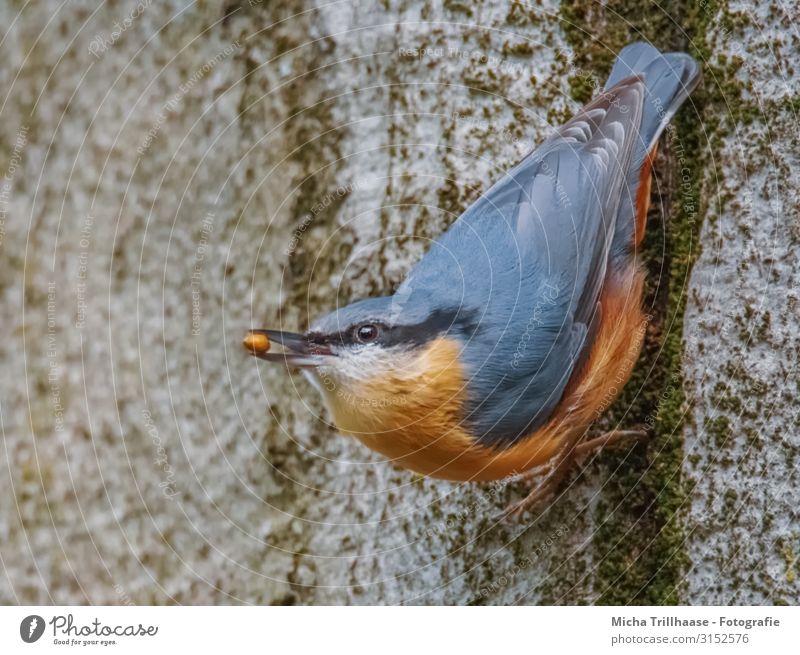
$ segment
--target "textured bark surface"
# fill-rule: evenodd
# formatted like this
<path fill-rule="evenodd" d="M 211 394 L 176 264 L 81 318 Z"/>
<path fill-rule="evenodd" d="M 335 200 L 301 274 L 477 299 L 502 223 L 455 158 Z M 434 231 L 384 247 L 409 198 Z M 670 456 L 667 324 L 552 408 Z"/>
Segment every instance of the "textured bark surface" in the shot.
<path fill-rule="evenodd" d="M 438 3 L 173 2 L 9 3 L 2 7 L 0 138 L 3 360 L 0 396 L 4 466 L 0 467 L 0 601 L 23 603 L 384 603 L 798 602 L 797 394 L 797 250 L 800 237 L 797 122 L 799 96 L 797 5 L 760 9 L 704 3 Z M 524 484 L 462 485 L 423 479 L 392 467 L 328 426 L 319 398 L 303 378 L 260 364 L 242 352 L 240 340 L 250 325 L 304 329 L 311 318 L 351 299 L 391 292 L 434 238 L 485 188 L 590 97 L 621 45 L 644 36 L 663 48 L 688 49 L 707 64 L 705 87 L 683 112 L 662 148 L 645 252 L 650 275 L 647 345 L 634 377 L 603 426 L 649 424 L 656 435 L 649 444 L 594 456 L 569 478 L 549 507 L 523 525 L 498 524 L 491 515 L 525 492 Z"/>
<path fill-rule="evenodd" d="M 729 112 L 718 115 L 720 125 L 711 126 L 723 136 L 714 164 L 706 173 L 706 185 L 717 192 L 705 218 L 702 235 L 703 253 L 693 269 L 687 318 L 685 370 L 694 401 L 686 431 L 685 468 L 692 490 L 688 555 L 692 563 L 687 594 L 698 603 L 799 603 L 800 585 L 797 579 L 800 536 L 798 477 L 800 439 L 798 297 L 800 286 L 800 123 L 800 70 L 793 68 L 800 52 L 797 6 L 783 8 L 735 2 L 727 10 L 735 20 L 721 22 L 709 35 L 710 48 L 728 64 L 716 78 L 729 100 Z"/>

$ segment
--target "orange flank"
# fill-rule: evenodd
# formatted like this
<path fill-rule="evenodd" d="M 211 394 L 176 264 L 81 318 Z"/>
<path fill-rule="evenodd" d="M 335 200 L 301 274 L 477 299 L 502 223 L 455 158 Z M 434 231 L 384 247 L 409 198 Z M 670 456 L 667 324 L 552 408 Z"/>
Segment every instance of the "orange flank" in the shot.
<path fill-rule="evenodd" d="M 650 203 L 652 176 L 652 168 L 657 152 L 658 145 L 655 145 L 645 158 L 643 163 L 636 195 L 636 215 L 634 245 L 638 246 L 641 242 L 644 236 L 647 215 Z"/>

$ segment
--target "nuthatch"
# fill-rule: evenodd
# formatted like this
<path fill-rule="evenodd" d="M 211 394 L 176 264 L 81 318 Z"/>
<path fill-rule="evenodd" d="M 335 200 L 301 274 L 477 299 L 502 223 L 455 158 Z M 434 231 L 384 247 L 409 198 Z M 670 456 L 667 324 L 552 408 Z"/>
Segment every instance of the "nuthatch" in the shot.
<path fill-rule="evenodd" d="M 493 185 L 433 245 L 392 296 L 360 300 L 319 319 L 306 334 L 253 329 L 244 342 L 254 356 L 300 367 L 322 394 L 338 428 L 399 465 L 432 477 L 454 480 L 488 481 L 548 468 L 550 472 L 528 497 L 511 508 L 517 514 L 550 492 L 577 455 L 633 434 L 621 430 L 587 440 L 588 427 L 608 408 L 629 377 L 641 346 L 646 321 L 641 308 L 643 277 L 636 253 L 643 236 L 650 196 L 651 168 L 660 134 L 701 79 L 700 67 L 685 53 L 663 54 L 648 44 L 635 43 L 620 51 L 604 91 Z M 268 352 L 270 339 L 283 347 L 284 353 Z"/>

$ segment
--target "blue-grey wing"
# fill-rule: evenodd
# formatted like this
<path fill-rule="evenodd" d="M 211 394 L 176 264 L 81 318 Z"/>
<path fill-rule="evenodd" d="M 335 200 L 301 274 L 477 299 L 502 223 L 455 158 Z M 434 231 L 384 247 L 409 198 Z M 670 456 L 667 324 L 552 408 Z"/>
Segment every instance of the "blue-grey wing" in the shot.
<path fill-rule="evenodd" d="M 620 197 L 638 134 L 644 84 L 637 78 L 631 78 L 587 106 L 495 184 L 457 220 L 410 273 L 397 295 L 414 300 L 416 310 L 457 309 L 459 318 L 452 327 L 464 340 L 462 358 L 469 376 L 468 421 L 483 442 L 503 445 L 543 424 L 557 404 L 570 377 L 591 339 Z"/>

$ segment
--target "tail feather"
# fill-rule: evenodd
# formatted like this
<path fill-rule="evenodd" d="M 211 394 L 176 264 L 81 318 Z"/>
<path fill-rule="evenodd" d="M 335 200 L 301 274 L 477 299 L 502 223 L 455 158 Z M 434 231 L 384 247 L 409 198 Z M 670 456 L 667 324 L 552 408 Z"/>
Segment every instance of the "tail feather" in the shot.
<path fill-rule="evenodd" d="M 700 82 L 702 76 L 699 64 L 690 56 L 684 53 L 661 53 L 651 45 L 639 42 L 625 47 L 619 54 L 606 84 L 607 90 L 634 74 L 642 76 L 646 85 L 642 124 L 640 131 L 644 146 L 644 151 L 648 152 L 681 105 Z"/>
<path fill-rule="evenodd" d="M 658 139 L 681 105 L 700 82 L 702 76 L 699 64 L 686 53 L 662 53 L 649 44 L 639 42 L 626 46 L 619 54 L 606 84 L 606 91 L 634 75 L 640 76 L 645 82 L 645 94 L 639 133 L 640 142 L 633 157 L 630 176 L 627 181 L 627 190 L 623 195 L 612 246 L 612 259 L 620 259 L 627 256 L 634 244 L 637 218 L 636 193 L 642 178 L 643 168 L 649 164 L 647 160 Z"/>

